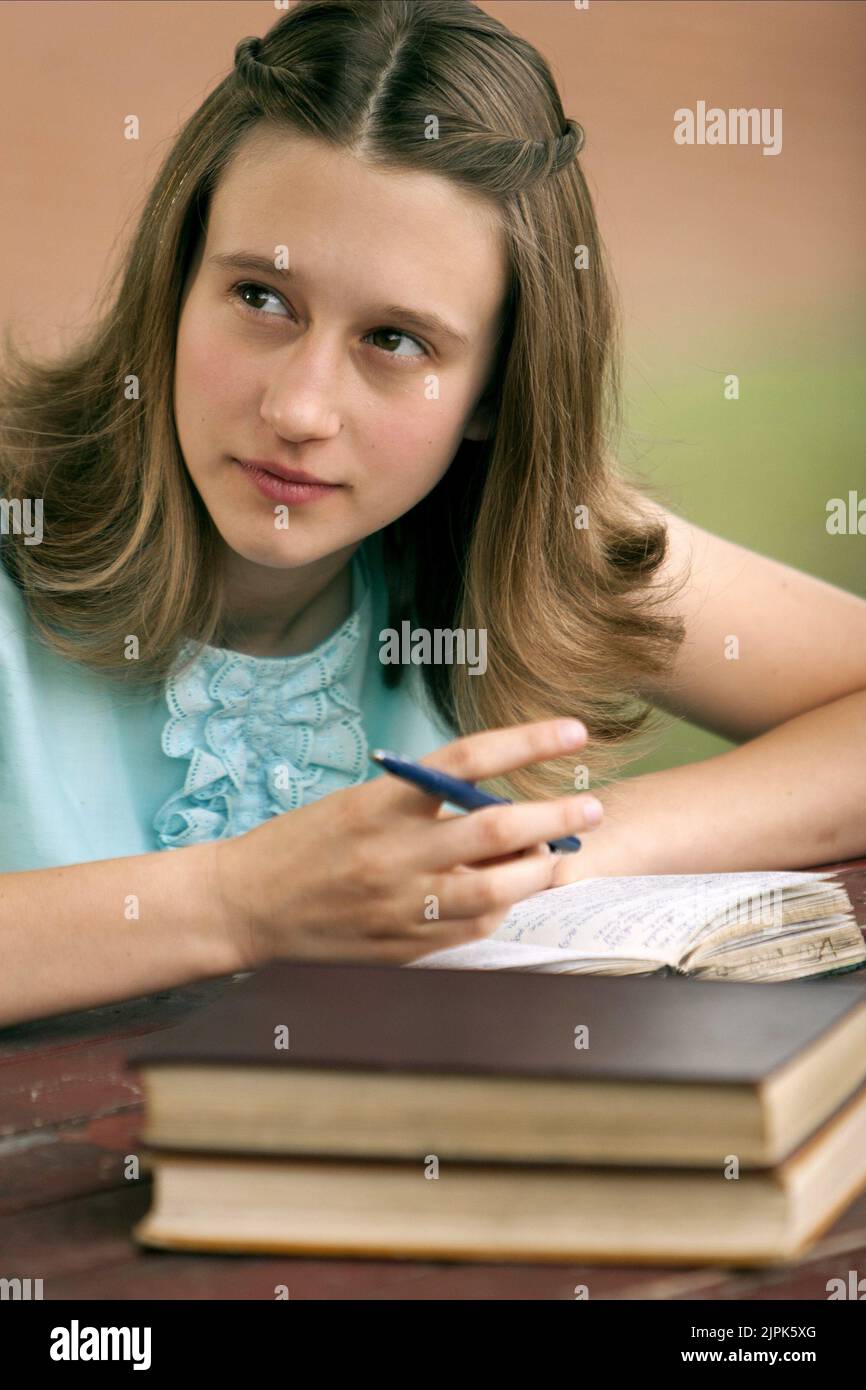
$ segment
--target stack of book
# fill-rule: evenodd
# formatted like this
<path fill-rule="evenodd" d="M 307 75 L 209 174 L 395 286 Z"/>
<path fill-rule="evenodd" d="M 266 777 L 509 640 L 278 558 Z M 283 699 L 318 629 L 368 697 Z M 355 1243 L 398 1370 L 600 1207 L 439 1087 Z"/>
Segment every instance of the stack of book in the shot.
<path fill-rule="evenodd" d="M 579 907 L 591 917 L 592 895 L 624 880 L 588 880 L 521 902 L 485 948 L 505 949 L 507 968 L 471 968 L 475 945 L 425 957 L 412 966 L 276 962 L 231 984 L 215 1004 L 136 1044 L 127 1061 L 139 1071 L 146 1098 L 145 1159 L 154 1176 L 153 1207 L 132 1233 L 141 1244 L 171 1249 L 462 1260 L 760 1265 L 803 1253 L 866 1185 L 866 989 L 862 981 L 731 982 L 730 972 L 770 939 L 738 949 L 731 943 L 757 937 L 756 925 L 727 923 L 714 948 L 697 920 L 704 961 L 717 957 L 726 979 L 586 977 L 586 958 L 565 968 L 557 947 L 522 942 L 508 932 L 560 893 L 559 924 Z M 766 959 L 770 978 L 791 954 L 791 938 L 823 931 L 823 969 L 849 969 L 866 959 L 862 935 L 823 876 L 779 875 L 791 880 L 797 928 L 784 927 Z M 728 880 L 727 903 L 744 897 L 746 875 L 713 875 Z M 672 969 L 656 929 L 654 968 Z M 615 950 L 625 938 L 608 926 L 601 934 Z M 810 910 L 804 881 L 818 884 Z M 635 956 L 618 957 L 633 972 Z"/>

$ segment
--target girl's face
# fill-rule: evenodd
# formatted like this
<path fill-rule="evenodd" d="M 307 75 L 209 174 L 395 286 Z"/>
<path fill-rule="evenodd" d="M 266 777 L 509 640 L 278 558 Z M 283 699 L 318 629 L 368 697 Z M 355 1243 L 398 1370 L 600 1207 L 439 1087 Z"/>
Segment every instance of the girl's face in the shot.
<path fill-rule="evenodd" d="M 177 338 L 174 402 L 178 438 L 189 473 L 225 544 L 249 566 L 294 570 L 342 551 L 347 558 L 361 540 L 414 507 L 446 472 L 463 437 L 483 438 L 490 421 L 476 408 L 493 370 L 507 284 L 506 252 L 493 210 L 437 175 L 373 171 L 354 157 L 314 140 L 257 126 L 231 163 L 212 198 L 207 232 L 185 284 Z M 267 460 L 341 485 L 303 504 L 277 502 L 259 491 L 237 459 Z M 260 257 L 262 266 L 227 265 L 227 258 Z M 273 267 L 282 247 L 289 266 L 288 275 Z"/>

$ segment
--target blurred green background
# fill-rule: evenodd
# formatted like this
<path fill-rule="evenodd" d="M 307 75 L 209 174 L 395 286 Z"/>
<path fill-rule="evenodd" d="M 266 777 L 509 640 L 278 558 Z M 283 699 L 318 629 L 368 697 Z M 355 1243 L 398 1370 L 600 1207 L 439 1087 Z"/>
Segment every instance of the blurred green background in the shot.
<path fill-rule="evenodd" d="M 696 360 L 681 351 L 649 368 L 645 361 L 628 358 L 625 375 L 626 425 L 621 456 L 639 481 L 647 479 L 663 504 L 700 527 L 866 597 L 866 535 L 830 535 L 826 528 L 828 499 L 847 496 L 851 488 L 866 498 L 866 466 L 863 435 L 866 382 L 862 318 L 835 314 L 822 328 L 777 322 L 713 346 L 704 345 Z M 666 728 L 657 748 L 622 771 L 626 777 L 705 758 L 734 746 L 725 739 L 665 715 Z M 725 400 L 724 379 L 729 371 L 739 375 L 739 400 Z"/>

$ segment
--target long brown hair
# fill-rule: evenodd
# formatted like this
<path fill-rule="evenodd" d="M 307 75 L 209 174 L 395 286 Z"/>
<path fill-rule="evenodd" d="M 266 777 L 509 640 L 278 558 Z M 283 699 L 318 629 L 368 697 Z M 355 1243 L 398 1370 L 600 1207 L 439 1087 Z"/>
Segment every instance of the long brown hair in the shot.
<path fill-rule="evenodd" d="M 487 670 L 479 677 L 460 664 L 422 665 L 424 686 L 439 716 L 458 733 L 561 715 L 578 715 L 590 729 L 590 745 L 580 758 L 596 780 L 626 760 L 622 746 L 655 724 L 638 691 L 641 674 L 662 672 L 683 636 L 682 621 L 661 611 L 672 591 L 650 583 L 666 556 L 666 529 L 616 462 L 613 447 L 621 426 L 618 309 L 592 202 L 578 159 L 582 129 L 566 119 L 548 64 L 528 42 L 466 0 L 301 0 L 261 38 L 240 40 L 235 65 L 180 131 L 157 177 L 122 262 L 106 284 L 97 322 L 80 345 L 51 362 L 23 356 L 7 336 L 0 389 L 0 487 L 7 497 L 42 497 L 47 522 L 41 545 L 3 544 L 3 564 L 24 595 L 36 634 L 61 655 L 121 680 L 158 684 L 175 663 L 182 640 L 211 643 L 221 631 L 222 603 L 216 530 L 187 473 L 174 428 L 172 387 L 181 292 L 221 173 L 252 126 L 264 122 L 345 147 L 376 167 L 432 171 L 477 194 L 498 209 L 508 248 L 510 277 L 500 355 L 485 395 L 496 421 L 489 440 L 463 441 L 445 475 L 424 499 L 382 531 L 390 626 L 487 631 Z M 486 784 L 513 797 L 554 795 L 572 788 L 573 757 L 518 772 Z M 401 665 L 385 665 L 382 678 L 392 687 L 407 674 Z M 139 660 L 126 660 L 124 639 L 139 635 Z M 438 119 L 438 138 L 425 138 L 431 112 Z"/>

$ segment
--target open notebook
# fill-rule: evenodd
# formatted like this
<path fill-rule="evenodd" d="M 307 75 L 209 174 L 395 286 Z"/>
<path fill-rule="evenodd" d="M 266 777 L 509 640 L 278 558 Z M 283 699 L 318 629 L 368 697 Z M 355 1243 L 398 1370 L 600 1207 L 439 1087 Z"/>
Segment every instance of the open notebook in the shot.
<path fill-rule="evenodd" d="M 539 893 L 516 904 L 491 937 L 416 958 L 411 967 L 510 969 L 617 975 L 675 972 L 704 980 L 781 981 L 858 968 L 866 963 L 866 947 L 844 884 L 829 870 L 821 872 L 754 872 L 590 878 Z"/>

